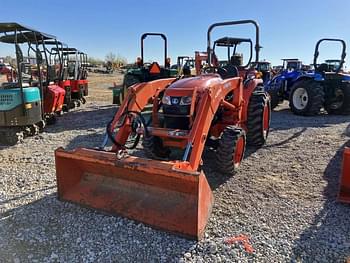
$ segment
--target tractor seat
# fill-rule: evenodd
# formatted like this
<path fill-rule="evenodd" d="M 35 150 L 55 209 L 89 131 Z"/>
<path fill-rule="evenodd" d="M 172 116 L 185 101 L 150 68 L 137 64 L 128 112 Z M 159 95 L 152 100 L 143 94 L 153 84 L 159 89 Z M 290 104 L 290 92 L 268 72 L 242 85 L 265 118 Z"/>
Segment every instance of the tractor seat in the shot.
<path fill-rule="evenodd" d="M 328 64 L 324 63 L 320 64 L 316 69 L 316 71 L 321 73 L 324 72 L 328 72 L 330 71 L 329 68 Z"/>
<path fill-rule="evenodd" d="M 223 79 L 238 77 L 239 75 L 239 73 L 237 67 L 230 64 L 226 65 L 221 68 L 224 69 L 224 70 L 220 70 L 220 68 L 219 67 L 218 73 L 222 78 Z M 223 71 L 225 70 L 226 70 L 227 71 Z"/>

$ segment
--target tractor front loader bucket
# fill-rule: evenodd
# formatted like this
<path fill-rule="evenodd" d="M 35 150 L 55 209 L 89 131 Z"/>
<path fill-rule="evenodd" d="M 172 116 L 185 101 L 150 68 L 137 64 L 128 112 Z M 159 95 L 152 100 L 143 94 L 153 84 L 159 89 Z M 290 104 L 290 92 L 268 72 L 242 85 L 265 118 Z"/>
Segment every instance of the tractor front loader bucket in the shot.
<path fill-rule="evenodd" d="M 340 191 L 338 197 L 338 201 L 346 203 L 350 203 L 350 148 L 346 147 L 343 154 L 343 159 L 342 172 L 340 184 Z"/>
<path fill-rule="evenodd" d="M 55 151 L 58 192 L 59 199 L 75 203 L 109 213 L 118 215 L 142 222 L 155 228 L 173 232 L 194 239 L 200 239 L 204 231 L 212 207 L 213 199 L 210 187 L 203 172 L 188 172 L 174 168 L 174 163 L 128 156 L 120 159 L 115 153 L 81 148 L 69 152 L 61 148 Z"/>

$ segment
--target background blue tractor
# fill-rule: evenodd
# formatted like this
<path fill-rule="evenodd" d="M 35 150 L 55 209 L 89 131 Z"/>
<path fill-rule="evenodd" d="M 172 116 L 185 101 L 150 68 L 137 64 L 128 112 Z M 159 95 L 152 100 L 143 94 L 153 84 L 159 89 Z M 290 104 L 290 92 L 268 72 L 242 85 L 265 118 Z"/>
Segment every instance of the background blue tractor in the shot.
<path fill-rule="evenodd" d="M 346 44 L 344 40 L 338 39 L 329 39 L 327 38 L 319 40 L 316 44 L 313 63 L 315 69 L 311 72 L 305 73 L 294 81 L 290 90 L 289 103 L 291 109 L 294 114 L 307 116 L 318 114 L 323 107 L 329 114 L 350 114 L 350 74 L 345 74 L 342 69 L 345 61 L 346 53 Z M 340 60 L 326 60 L 325 63 L 319 64 L 317 62 L 319 54 L 319 47 L 322 42 L 336 42 L 340 43 L 342 47 L 342 51 Z"/>
<path fill-rule="evenodd" d="M 279 103 L 283 102 L 283 100 L 289 100 L 290 92 L 291 88 L 296 81 L 302 76 L 306 74 L 303 69 L 302 62 L 297 59 L 282 59 L 283 63 L 283 67 L 281 71 L 274 76 L 265 86 L 265 90 L 270 94 L 271 100 L 271 109 L 275 108 Z"/>

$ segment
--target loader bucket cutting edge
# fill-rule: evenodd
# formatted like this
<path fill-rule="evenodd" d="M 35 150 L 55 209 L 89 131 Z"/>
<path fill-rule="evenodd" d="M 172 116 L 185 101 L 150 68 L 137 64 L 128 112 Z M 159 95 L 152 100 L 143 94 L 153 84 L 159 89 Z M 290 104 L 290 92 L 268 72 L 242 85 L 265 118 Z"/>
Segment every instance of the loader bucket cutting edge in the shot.
<path fill-rule="evenodd" d="M 135 157 L 127 157 L 119 161 L 115 153 L 80 148 L 70 152 L 60 148 L 55 151 L 56 169 L 58 196 L 60 200 L 68 201 L 109 213 L 118 215 L 142 222 L 155 228 L 164 230 L 197 240 L 202 237 L 213 203 L 213 196 L 209 185 L 203 172 L 191 173 L 172 169 L 174 163 L 146 159 Z"/>
<path fill-rule="evenodd" d="M 343 157 L 342 171 L 340 183 L 340 189 L 338 197 L 338 201 L 346 203 L 350 203 L 350 148 L 346 147 L 344 150 Z"/>

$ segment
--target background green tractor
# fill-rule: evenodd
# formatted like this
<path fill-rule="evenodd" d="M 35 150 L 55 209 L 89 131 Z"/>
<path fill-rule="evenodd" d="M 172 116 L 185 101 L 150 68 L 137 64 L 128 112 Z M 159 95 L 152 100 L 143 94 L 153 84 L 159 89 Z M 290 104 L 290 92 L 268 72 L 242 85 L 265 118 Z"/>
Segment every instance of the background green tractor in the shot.
<path fill-rule="evenodd" d="M 127 71 L 124 77 L 123 83 L 122 87 L 117 87 L 113 89 L 113 104 L 121 104 L 125 97 L 127 92 L 127 88 L 137 83 L 146 82 L 158 79 L 173 77 L 177 76 L 177 69 L 170 69 L 170 61 L 167 56 L 167 39 L 165 35 L 161 33 L 144 33 L 141 37 L 141 58 L 138 58 L 135 66 Z M 149 36 L 156 36 L 161 37 L 164 41 L 164 66 L 160 66 L 157 62 L 147 63 L 144 62 L 144 40 Z"/>

